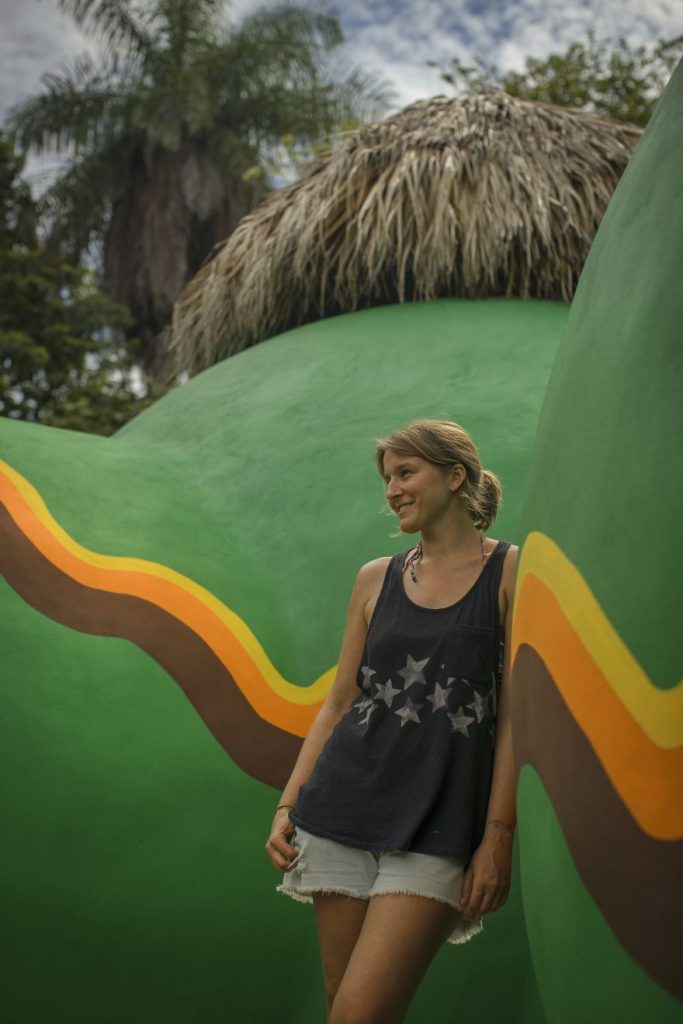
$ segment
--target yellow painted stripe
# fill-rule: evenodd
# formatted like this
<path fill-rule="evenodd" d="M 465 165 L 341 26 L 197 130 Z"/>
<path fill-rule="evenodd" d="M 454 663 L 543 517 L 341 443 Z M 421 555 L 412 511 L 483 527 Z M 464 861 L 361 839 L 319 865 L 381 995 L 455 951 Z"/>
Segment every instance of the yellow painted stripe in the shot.
<path fill-rule="evenodd" d="M 133 572 L 168 583 L 189 595 L 214 617 L 237 639 L 262 676 L 264 684 L 280 697 L 296 705 L 308 706 L 320 703 L 329 692 L 336 670 L 336 665 L 327 670 L 309 686 L 298 686 L 287 681 L 277 670 L 268 657 L 264 649 L 246 623 L 234 612 L 206 589 L 187 577 L 165 566 L 144 559 L 106 555 L 95 552 L 77 543 L 55 520 L 37 490 L 20 474 L 4 461 L 0 460 L 0 486 L 3 475 L 15 487 L 30 510 L 49 532 L 56 543 L 85 564 L 112 574 Z M 120 592 L 127 592 L 125 585 Z"/>
<path fill-rule="evenodd" d="M 683 782 L 683 746 L 664 749 L 650 739 L 616 694 L 572 627 L 551 589 L 532 573 L 526 573 L 517 596 L 512 645 L 513 667 L 520 644 L 525 644 L 535 650 L 545 664 L 555 686 L 576 723 L 589 742 L 620 798 L 643 831 L 657 839 L 678 841 L 683 835 L 683 804 L 680 799 Z M 518 675 L 517 683 L 524 685 L 524 678 Z M 551 735 L 542 742 L 553 741 Z"/>
<path fill-rule="evenodd" d="M 528 535 L 520 556 L 515 594 L 520 592 L 525 576 L 533 574 L 552 591 L 567 619 L 614 692 L 653 743 L 665 750 L 683 744 L 683 680 L 670 689 L 664 691 L 654 685 L 645 671 L 619 635 L 581 574 L 553 540 L 538 530 Z"/>

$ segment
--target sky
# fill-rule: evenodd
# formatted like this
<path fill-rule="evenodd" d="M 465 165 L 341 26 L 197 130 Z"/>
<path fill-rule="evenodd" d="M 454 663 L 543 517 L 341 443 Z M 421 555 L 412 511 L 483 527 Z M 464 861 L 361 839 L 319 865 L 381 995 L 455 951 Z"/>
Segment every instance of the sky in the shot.
<path fill-rule="evenodd" d="M 670 38 L 683 33 L 683 0 L 342 0 L 336 5 L 322 1 L 325 10 L 336 10 L 347 40 L 336 58 L 341 65 L 357 65 L 382 77 L 393 91 L 395 108 L 448 91 L 435 68 L 427 66 L 430 59 L 444 65 L 454 56 L 467 61 L 476 55 L 504 70 L 522 69 L 525 56 L 543 57 L 585 37 L 589 28 L 600 38 L 614 40 L 623 35 L 631 44 L 650 43 L 661 37 Z M 69 19 L 59 11 L 57 0 L 0 0 L 0 121 L 10 107 L 40 89 L 41 76 L 93 48 Z M 231 16 L 238 18 L 262 5 L 254 0 L 232 0 Z M 35 161 L 29 169 L 36 176 L 49 173 L 45 165 Z"/>

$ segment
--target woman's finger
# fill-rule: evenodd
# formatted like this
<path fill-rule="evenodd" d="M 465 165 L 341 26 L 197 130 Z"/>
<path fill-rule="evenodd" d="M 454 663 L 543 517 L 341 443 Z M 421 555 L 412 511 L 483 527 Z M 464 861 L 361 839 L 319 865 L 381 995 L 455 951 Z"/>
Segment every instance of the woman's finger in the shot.
<path fill-rule="evenodd" d="M 269 844 L 266 844 L 266 851 L 274 867 L 280 872 L 286 872 L 290 866 L 290 861 L 273 848 L 271 848 Z"/>
<path fill-rule="evenodd" d="M 265 845 L 266 852 L 274 865 L 279 871 L 287 871 L 291 869 L 298 860 L 300 851 L 290 845 L 286 845 L 284 849 L 275 843 L 271 837 Z"/>
<path fill-rule="evenodd" d="M 468 902 L 470 897 L 472 884 L 472 874 L 468 869 L 465 873 L 462 884 L 460 902 L 461 908 L 464 908 Z"/>
<path fill-rule="evenodd" d="M 289 861 L 297 855 L 296 847 L 290 843 L 284 835 L 275 831 L 270 837 L 269 842 L 276 851 L 277 851 Z"/>
<path fill-rule="evenodd" d="M 482 898 L 482 891 L 473 888 L 469 899 L 463 909 L 463 915 L 466 919 L 471 920 L 480 916 L 480 906 Z"/>
<path fill-rule="evenodd" d="M 486 892 L 481 899 L 478 910 L 478 916 L 483 916 L 483 915 L 491 912 L 495 907 L 495 892 Z"/>
<path fill-rule="evenodd" d="M 501 883 L 494 888 L 491 893 L 489 906 L 485 907 L 482 904 L 482 913 L 491 913 L 501 908 L 506 901 L 509 890 L 509 885 L 506 883 Z"/>

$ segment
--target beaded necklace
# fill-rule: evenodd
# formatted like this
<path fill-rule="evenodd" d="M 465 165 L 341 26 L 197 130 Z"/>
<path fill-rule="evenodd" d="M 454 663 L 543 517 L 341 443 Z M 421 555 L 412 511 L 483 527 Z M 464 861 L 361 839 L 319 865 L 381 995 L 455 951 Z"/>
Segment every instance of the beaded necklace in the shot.
<path fill-rule="evenodd" d="M 414 583 L 418 583 L 415 567 L 421 559 L 423 555 L 423 545 L 421 540 L 417 546 L 408 553 L 404 561 L 402 572 L 404 574 L 407 568 Z M 480 538 L 482 561 L 485 566 L 489 554 L 485 552 L 484 545 L 484 536 L 480 534 Z"/>

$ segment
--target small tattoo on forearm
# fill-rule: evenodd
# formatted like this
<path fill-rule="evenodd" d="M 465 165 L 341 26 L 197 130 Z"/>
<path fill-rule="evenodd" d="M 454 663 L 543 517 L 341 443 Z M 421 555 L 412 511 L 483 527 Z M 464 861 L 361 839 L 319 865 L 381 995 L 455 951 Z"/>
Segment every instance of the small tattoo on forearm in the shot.
<path fill-rule="evenodd" d="M 493 819 L 486 822 L 487 826 L 490 825 L 502 826 L 505 829 L 512 835 L 514 835 L 514 827 L 498 819 Z"/>

